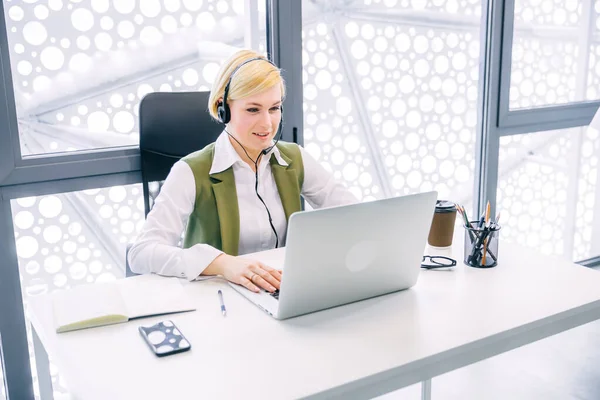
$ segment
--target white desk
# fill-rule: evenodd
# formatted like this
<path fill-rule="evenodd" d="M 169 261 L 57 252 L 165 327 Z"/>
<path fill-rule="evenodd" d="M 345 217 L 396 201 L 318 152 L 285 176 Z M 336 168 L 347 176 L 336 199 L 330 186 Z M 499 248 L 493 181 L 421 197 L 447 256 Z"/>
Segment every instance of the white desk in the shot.
<path fill-rule="evenodd" d="M 459 263 L 455 271 L 423 271 L 416 286 L 412 289 L 284 321 L 275 321 L 219 280 L 189 283 L 185 288 L 195 300 L 198 308 L 195 312 L 132 321 L 128 323 L 61 334 L 53 333 L 51 306 L 41 298 L 31 299 L 29 311 L 32 324 L 76 398 L 88 400 L 109 399 L 286 398 L 368 398 L 423 381 L 426 396 L 432 377 L 481 360 L 600 318 L 600 273 L 558 259 L 540 256 L 529 250 L 502 242 L 499 252 L 500 266 L 490 269 L 475 269 L 463 266 L 461 245 L 456 242 L 454 251 Z M 138 325 L 171 318 L 192 343 L 192 351 L 158 359 L 150 351 L 137 332 Z M 225 318 L 221 316 L 216 290 L 222 288 L 229 315 Z"/>

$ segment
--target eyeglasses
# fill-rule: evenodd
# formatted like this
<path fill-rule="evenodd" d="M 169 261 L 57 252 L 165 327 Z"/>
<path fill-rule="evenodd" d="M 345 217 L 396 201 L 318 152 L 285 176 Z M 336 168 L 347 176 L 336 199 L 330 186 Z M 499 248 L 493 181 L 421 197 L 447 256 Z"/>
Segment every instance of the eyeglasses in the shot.
<path fill-rule="evenodd" d="M 453 259 L 448 257 L 442 256 L 427 256 L 427 255 L 422 258 L 421 268 L 428 269 L 443 268 L 447 268 L 451 267 L 456 266 L 457 262 Z"/>

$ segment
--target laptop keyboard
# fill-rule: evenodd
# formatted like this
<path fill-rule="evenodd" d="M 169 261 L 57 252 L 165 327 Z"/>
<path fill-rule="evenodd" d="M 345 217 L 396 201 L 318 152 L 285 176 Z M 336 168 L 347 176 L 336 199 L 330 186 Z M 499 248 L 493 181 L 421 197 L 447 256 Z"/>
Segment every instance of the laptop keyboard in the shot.
<path fill-rule="evenodd" d="M 274 292 L 270 293 L 269 294 L 276 299 L 279 300 L 279 289 L 275 290 Z"/>

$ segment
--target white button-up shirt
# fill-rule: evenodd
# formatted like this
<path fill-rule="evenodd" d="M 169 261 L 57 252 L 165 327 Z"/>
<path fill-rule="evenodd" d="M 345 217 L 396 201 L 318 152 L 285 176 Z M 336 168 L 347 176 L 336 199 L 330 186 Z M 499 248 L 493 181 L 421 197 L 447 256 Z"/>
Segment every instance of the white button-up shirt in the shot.
<path fill-rule="evenodd" d="M 161 275 L 186 277 L 189 281 L 198 278 L 202 271 L 223 252 L 207 244 L 197 244 L 187 249 L 183 249 L 178 246 L 189 217 L 195 206 L 196 188 L 194 175 L 189 165 L 183 161 L 178 161 L 173 166 L 147 218 L 140 234 L 128 254 L 128 259 L 131 270 L 137 273 L 148 273 L 153 272 Z M 266 209 L 257 196 L 255 190 L 256 177 L 250 166 L 241 158 L 232 145 L 225 131 L 215 142 L 213 163 L 209 174 L 218 173 L 232 167 L 235 181 L 240 220 L 239 255 L 275 248 L 275 236 L 270 225 Z M 314 208 L 329 207 L 355 203 L 359 200 L 339 182 L 300 146 L 304 170 L 304 180 L 300 195 Z M 279 238 L 279 246 L 285 246 L 287 223 L 281 199 L 268 161 L 273 153 L 279 165 L 288 166 L 276 146 L 270 153 L 262 157 L 258 170 L 258 191 L 270 211 L 273 223 Z"/>

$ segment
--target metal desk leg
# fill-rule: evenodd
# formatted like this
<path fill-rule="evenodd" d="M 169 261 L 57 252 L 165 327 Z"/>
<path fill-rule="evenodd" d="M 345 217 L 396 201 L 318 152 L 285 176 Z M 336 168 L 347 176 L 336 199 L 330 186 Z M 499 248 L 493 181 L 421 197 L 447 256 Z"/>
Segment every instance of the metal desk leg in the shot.
<path fill-rule="evenodd" d="M 422 381 L 422 392 L 421 399 L 424 400 L 431 400 L 431 379 L 426 379 L 428 380 Z"/>
<path fill-rule="evenodd" d="M 34 328 L 32 326 L 32 333 L 37 375 L 41 400 L 53 400 L 53 389 L 50 372 L 48 355 Z"/>

